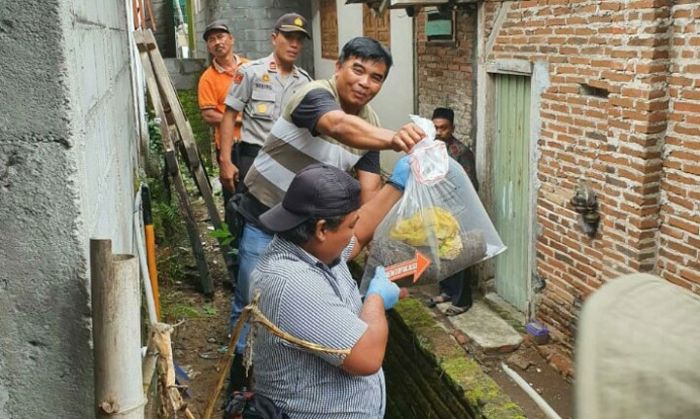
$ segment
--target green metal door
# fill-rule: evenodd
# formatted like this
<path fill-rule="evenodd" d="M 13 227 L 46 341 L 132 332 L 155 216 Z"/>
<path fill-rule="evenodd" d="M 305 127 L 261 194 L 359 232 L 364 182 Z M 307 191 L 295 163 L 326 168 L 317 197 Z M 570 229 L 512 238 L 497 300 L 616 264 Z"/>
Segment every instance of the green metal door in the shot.
<path fill-rule="evenodd" d="M 529 173 L 530 139 L 530 77 L 498 74 L 494 76 L 495 86 L 495 138 L 493 158 L 495 218 L 495 225 L 508 250 L 495 258 L 496 291 L 502 297 L 521 311 L 526 312 L 528 303 L 529 273 L 528 259 L 531 240 L 529 236 L 530 208 Z"/>

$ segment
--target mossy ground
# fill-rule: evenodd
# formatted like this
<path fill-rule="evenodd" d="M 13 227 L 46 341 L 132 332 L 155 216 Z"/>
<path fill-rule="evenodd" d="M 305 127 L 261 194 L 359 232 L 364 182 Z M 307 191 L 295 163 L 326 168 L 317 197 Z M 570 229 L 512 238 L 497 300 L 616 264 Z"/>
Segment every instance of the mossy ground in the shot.
<path fill-rule="evenodd" d="M 469 406 L 479 418 L 512 419 L 525 417 L 522 409 L 511 400 L 491 378 L 484 372 L 476 361 L 468 357 L 464 349 L 441 327 L 428 309 L 416 299 L 409 298 L 400 302 L 395 308 L 396 317 L 409 329 L 414 336 L 414 341 L 421 351 L 422 355 L 432 359 L 444 375 L 444 379 L 460 389 Z"/>

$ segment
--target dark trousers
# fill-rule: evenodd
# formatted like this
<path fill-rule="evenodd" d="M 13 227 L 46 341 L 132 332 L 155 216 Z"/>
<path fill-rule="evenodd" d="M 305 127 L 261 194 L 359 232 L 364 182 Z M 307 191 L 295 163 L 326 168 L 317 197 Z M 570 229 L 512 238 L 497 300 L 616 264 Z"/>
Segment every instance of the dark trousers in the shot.
<path fill-rule="evenodd" d="M 448 295 L 451 299 L 451 304 L 456 307 L 471 307 L 472 303 L 472 293 L 469 275 L 468 274 L 468 270 L 464 270 L 449 277 L 439 282 L 440 292 Z"/>
<path fill-rule="evenodd" d="M 235 194 L 243 193 L 247 190 L 244 181 L 245 177 L 252 166 L 255 158 L 262 147 L 259 146 L 241 142 L 234 144 L 231 157 L 232 163 L 238 168 L 239 172 L 238 180 L 234 183 L 235 187 Z M 231 244 L 233 248 L 238 249 L 240 241 L 241 232 L 239 227 L 241 226 L 240 218 L 237 220 L 238 215 L 228 205 L 230 200 L 234 194 L 223 187 L 222 191 L 224 202 L 224 220 L 234 238 Z M 236 256 L 234 263 L 236 270 L 239 263 Z M 217 149 L 217 162 L 218 160 L 220 151 Z"/>
<path fill-rule="evenodd" d="M 244 193 L 247 189 L 244 182 L 245 177 L 252 166 L 255 158 L 261 148 L 260 146 L 250 144 L 241 142 L 242 143 L 235 144 L 232 151 L 231 159 L 234 165 L 238 168 L 239 172 L 238 180 L 235 183 L 236 193 Z M 228 201 L 234 194 L 223 187 L 223 192 L 224 204 L 226 205 Z M 219 156 L 219 150 L 217 150 L 217 161 Z"/>

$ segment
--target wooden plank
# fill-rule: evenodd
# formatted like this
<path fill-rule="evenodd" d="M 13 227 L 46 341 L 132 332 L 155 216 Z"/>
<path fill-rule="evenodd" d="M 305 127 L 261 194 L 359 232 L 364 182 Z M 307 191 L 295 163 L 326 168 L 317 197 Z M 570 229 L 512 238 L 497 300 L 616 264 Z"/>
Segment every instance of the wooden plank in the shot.
<path fill-rule="evenodd" d="M 148 20 L 150 21 L 152 30 L 157 32 L 157 25 L 156 18 L 153 12 L 152 1 L 153 0 L 144 0 L 146 5 L 146 9 L 148 13 Z"/>
<path fill-rule="evenodd" d="M 177 131 L 180 135 L 176 144 L 181 145 L 180 149 L 183 159 L 187 164 L 189 169 L 207 208 L 209 218 L 214 228 L 221 229 L 223 224 L 213 197 L 209 180 L 204 171 L 196 144 L 191 126 L 185 115 L 175 89 L 151 31 L 144 31 L 138 41 L 143 44 L 143 48 L 148 50 L 156 79 L 163 99 L 163 106 L 169 123 L 174 123 L 177 127 Z M 228 268 L 233 267 L 233 260 L 230 247 L 222 244 L 220 240 L 220 248 Z"/>
<path fill-rule="evenodd" d="M 187 121 L 175 89 L 169 76 L 167 68 L 151 31 L 144 31 L 144 40 L 149 49 L 154 72 L 157 81 L 163 93 L 163 101 L 165 110 L 172 112 L 175 121 L 183 141 L 187 147 L 196 150 L 196 145 L 193 134 L 191 130 L 186 131 Z M 196 152 L 193 154 L 188 154 L 188 164 L 198 164 L 199 158 Z"/>
<path fill-rule="evenodd" d="M 213 285 L 206 262 L 201 238 L 182 177 L 175 153 L 172 137 L 177 134 L 170 129 L 162 104 L 158 86 L 151 65 L 148 52 L 144 50 L 140 54 L 145 76 L 148 93 L 155 111 L 160 120 L 161 136 L 166 158 L 166 165 L 178 195 L 178 202 L 180 211 L 184 218 L 200 278 L 201 289 L 204 294 L 209 295 L 213 294 Z"/>

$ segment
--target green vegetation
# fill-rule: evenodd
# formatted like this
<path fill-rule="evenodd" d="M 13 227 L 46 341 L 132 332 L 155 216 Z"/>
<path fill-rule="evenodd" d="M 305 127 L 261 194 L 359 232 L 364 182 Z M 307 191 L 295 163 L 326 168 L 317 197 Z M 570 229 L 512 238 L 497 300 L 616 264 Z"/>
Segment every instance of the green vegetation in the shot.
<path fill-rule="evenodd" d="M 222 228 L 213 230 L 209 232 L 209 235 L 219 241 L 220 245 L 224 246 L 228 246 L 232 244 L 232 243 L 235 238 L 229 229 L 228 225 L 222 222 Z"/>
<path fill-rule="evenodd" d="M 172 283 L 179 280 L 184 280 L 188 275 L 188 267 L 194 264 L 184 224 L 177 201 L 177 197 L 173 195 L 165 169 L 164 152 L 159 121 L 151 111 L 149 115 L 148 127 L 149 133 L 149 152 L 146 163 L 147 171 L 147 176 L 145 180 L 149 187 L 151 195 L 151 205 L 156 241 L 160 250 L 158 261 L 158 270 Z M 184 112 L 190 123 L 205 168 L 211 174 L 211 139 L 209 127 L 201 118 L 197 101 L 196 90 L 180 90 L 178 96 Z M 182 177 L 187 186 L 189 179 L 183 162 L 179 167 L 184 170 Z M 215 231 L 214 234 L 225 235 L 227 231 Z"/>
<path fill-rule="evenodd" d="M 201 117 L 198 103 L 196 90 L 179 90 L 177 93 L 185 114 L 189 121 L 191 126 L 200 156 L 206 169 L 207 173 L 212 174 L 213 167 L 212 160 L 213 136 L 208 125 Z"/>
<path fill-rule="evenodd" d="M 206 304 L 200 307 L 196 300 L 190 298 L 186 298 L 182 292 L 176 291 L 170 291 L 161 295 L 161 313 L 165 321 L 174 322 L 185 319 L 190 319 L 209 318 L 218 315 L 218 310 L 211 304 Z"/>

